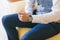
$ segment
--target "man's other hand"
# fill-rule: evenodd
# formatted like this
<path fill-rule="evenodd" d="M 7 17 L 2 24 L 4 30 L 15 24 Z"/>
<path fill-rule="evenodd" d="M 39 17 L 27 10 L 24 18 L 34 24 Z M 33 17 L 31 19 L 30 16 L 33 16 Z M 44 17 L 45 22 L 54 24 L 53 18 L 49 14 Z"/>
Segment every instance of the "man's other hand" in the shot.
<path fill-rule="evenodd" d="M 19 15 L 19 20 L 23 22 L 28 22 L 29 20 L 29 14 L 24 12 L 20 12 Z"/>

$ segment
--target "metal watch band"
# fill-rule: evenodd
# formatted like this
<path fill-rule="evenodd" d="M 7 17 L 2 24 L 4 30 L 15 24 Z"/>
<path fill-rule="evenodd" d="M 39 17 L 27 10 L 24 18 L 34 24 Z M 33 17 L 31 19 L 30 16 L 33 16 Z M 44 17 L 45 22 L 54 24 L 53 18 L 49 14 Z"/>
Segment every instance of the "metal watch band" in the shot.
<path fill-rule="evenodd" d="M 32 22 L 32 18 L 33 19 L 31 15 L 29 17 L 29 22 Z"/>

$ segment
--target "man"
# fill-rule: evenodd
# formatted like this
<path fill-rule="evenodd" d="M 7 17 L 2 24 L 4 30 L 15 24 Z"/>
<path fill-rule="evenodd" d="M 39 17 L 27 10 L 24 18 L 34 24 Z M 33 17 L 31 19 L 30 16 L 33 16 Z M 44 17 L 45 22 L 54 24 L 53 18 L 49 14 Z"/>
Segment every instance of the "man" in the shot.
<path fill-rule="evenodd" d="M 60 0 L 35 0 L 37 1 L 33 0 L 28 0 L 26 1 L 25 12 L 19 12 L 18 14 L 8 15 L 3 17 L 2 20 L 2 24 L 3 22 L 4 27 L 6 30 L 9 40 L 18 40 L 18 34 L 16 28 L 16 26 L 21 27 L 28 27 L 33 28 L 31 30 L 24 35 L 21 39 L 22 40 L 44 40 L 53 36 L 54 35 L 55 35 L 60 32 L 60 21 L 59 23 L 60 17 L 60 6 L 59 8 L 60 4 Z M 34 3 L 37 2 L 37 7 L 36 12 L 33 12 Z M 35 15 L 35 13 L 36 13 L 36 14 Z"/>

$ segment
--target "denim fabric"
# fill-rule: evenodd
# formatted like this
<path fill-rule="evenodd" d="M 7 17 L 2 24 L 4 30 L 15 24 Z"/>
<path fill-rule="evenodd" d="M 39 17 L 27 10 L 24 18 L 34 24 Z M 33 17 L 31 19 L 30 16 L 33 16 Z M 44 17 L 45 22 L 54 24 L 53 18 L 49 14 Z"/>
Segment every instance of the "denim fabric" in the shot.
<path fill-rule="evenodd" d="M 45 40 L 45 39 L 50 37 L 58 33 L 58 28 L 60 31 L 60 25 L 58 25 L 55 23 L 43 24 L 39 24 L 28 22 L 24 23 L 26 22 L 23 22 L 19 21 L 18 16 L 17 14 L 13 14 L 11 15 L 7 15 L 2 18 L 2 22 L 5 29 L 7 33 L 8 37 L 9 40 L 18 40 L 18 33 L 16 29 L 17 25 L 19 27 L 28 27 L 33 29 L 31 30 L 25 34 L 22 38 L 22 40 L 39 40 L 37 39 L 41 40 Z M 57 26 L 58 26 L 58 27 L 57 28 Z"/>

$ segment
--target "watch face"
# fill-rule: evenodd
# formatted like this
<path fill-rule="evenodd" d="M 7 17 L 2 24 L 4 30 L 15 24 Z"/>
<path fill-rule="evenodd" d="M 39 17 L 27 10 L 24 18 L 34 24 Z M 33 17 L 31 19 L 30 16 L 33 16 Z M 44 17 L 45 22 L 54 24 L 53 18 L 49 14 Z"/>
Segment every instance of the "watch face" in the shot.
<path fill-rule="evenodd" d="M 32 16 L 30 14 L 29 21 L 30 23 L 32 20 Z"/>

